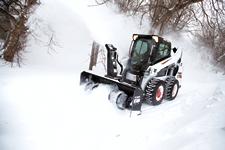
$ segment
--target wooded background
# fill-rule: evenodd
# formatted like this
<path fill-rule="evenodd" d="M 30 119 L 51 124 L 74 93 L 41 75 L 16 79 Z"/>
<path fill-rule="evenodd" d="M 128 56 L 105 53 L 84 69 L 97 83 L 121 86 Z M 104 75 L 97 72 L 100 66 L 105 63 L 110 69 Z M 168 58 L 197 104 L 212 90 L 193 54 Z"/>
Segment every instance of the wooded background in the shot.
<path fill-rule="evenodd" d="M 156 34 L 163 35 L 172 32 L 179 32 L 184 31 L 189 32 L 198 40 L 199 44 L 208 48 L 211 50 L 210 52 L 214 59 L 214 63 L 224 68 L 225 62 L 225 0 L 96 0 L 97 5 L 103 5 L 105 4 L 109 6 L 116 5 L 120 13 L 123 13 L 129 16 L 140 16 L 140 23 L 142 23 L 143 19 L 147 19 L 152 29 L 148 29 L 150 34 Z"/>
<path fill-rule="evenodd" d="M 171 32 L 179 32 L 183 31 L 191 33 L 197 40 L 199 44 L 209 48 L 215 64 L 225 68 L 225 0 L 95 0 L 98 5 L 117 6 L 119 12 L 131 16 L 139 16 L 141 24 L 144 19 L 148 21 L 151 27 L 149 30 L 149 34 L 158 34 L 162 36 Z M 20 63 L 22 53 L 26 45 L 26 38 L 29 33 L 26 23 L 30 14 L 32 14 L 35 5 L 40 4 L 40 0 L 0 0 L 0 53 L 6 61 Z"/>

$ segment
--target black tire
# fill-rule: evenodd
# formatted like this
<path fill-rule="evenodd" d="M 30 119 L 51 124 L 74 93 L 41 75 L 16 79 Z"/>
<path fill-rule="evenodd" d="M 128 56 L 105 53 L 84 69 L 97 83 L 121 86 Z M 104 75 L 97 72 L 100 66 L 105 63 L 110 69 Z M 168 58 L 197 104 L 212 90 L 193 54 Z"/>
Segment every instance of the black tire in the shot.
<path fill-rule="evenodd" d="M 154 105 L 160 105 L 163 100 L 165 96 L 165 82 L 161 80 L 155 79 L 151 79 L 147 84 L 144 91 L 145 97 L 145 99 L 146 103 Z"/>
<path fill-rule="evenodd" d="M 167 77 L 166 84 L 166 92 L 165 99 L 170 100 L 170 101 L 175 99 L 178 93 L 179 89 L 179 81 L 174 77 L 169 77 L 168 79 Z"/>

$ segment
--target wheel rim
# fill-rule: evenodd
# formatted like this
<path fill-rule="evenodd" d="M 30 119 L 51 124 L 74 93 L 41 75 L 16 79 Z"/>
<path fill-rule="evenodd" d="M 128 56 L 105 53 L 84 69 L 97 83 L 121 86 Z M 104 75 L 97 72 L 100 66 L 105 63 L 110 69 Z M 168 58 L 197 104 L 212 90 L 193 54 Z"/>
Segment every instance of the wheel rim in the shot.
<path fill-rule="evenodd" d="M 176 84 L 175 84 L 172 91 L 172 97 L 175 97 L 177 93 L 178 89 L 178 85 Z"/>
<path fill-rule="evenodd" d="M 156 92 L 156 101 L 160 101 L 163 97 L 164 92 L 164 88 L 161 84 L 161 86 L 159 86 Z"/>

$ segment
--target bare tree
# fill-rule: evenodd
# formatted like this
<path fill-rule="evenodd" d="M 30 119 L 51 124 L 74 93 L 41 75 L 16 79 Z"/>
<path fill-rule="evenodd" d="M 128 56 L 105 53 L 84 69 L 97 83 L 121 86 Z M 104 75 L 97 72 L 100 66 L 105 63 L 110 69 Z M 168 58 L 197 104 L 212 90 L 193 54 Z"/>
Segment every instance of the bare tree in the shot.
<path fill-rule="evenodd" d="M 1 31 L 0 34 L 5 34 L 7 35 L 2 38 L 5 40 L 3 48 L 4 49 L 3 58 L 7 61 L 12 62 L 16 61 L 20 66 L 21 54 L 20 56 L 20 51 L 24 49 L 26 43 L 26 39 L 28 32 L 28 28 L 26 25 L 26 23 L 34 5 L 39 3 L 39 1 L 37 0 L 1 0 L 0 5 L 0 19 L 4 20 L 4 21 L 0 23 L 0 28 L 2 29 L 2 33 Z"/>
<path fill-rule="evenodd" d="M 200 41 L 206 46 L 210 48 L 212 50 L 211 52 L 214 58 L 216 63 L 220 64 L 225 64 L 225 1 L 223 0 L 211 0 L 204 3 L 203 2 L 200 4 L 202 12 L 201 13 L 201 19 L 199 19 L 200 25 L 200 30 L 198 30 L 195 34 L 199 40 Z"/>
<path fill-rule="evenodd" d="M 148 18 L 151 23 L 152 29 L 150 32 L 155 34 L 159 34 L 161 35 L 166 31 L 176 30 L 180 30 L 187 26 L 190 22 L 194 16 L 195 11 L 195 4 L 204 1 L 202 0 L 109 0 L 105 1 L 100 1 L 102 2 L 97 1 L 98 4 L 106 3 L 112 3 L 117 5 L 121 12 L 123 12 L 129 15 L 140 15 L 141 17 L 141 22 L 143 18 Z"/>

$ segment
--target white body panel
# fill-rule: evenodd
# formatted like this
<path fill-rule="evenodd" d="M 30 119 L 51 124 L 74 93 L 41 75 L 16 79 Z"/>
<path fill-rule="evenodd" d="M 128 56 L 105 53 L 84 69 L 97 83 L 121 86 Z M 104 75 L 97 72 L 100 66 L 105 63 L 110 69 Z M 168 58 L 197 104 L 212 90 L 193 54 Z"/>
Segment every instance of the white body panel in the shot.
<path fill-rule="evenodd" d="M 148 67 L 148 68 L 145 73 L 141 84 L 141 88 L 144 90 L 145 87 L 149 80 L 153 78 L 154 77 L 162 79 L 160 80 L 166 80 L 164 79 L 168 76 L 159 77 L 156 77 L 159 71 L 171 65 L 179 66 L 179 69 L 177 75 L 175 77 L 179 82 L 179 83 L 181 87 L 182 70 L 182 62 L 178 63 L 178 61 L 182 56 L 182 52 L 181 50 L 177 50 L 177 51 L 175 54 L 172 50 L 171 53 L 171 57 L 168 58 L 154 65 Z"/>

